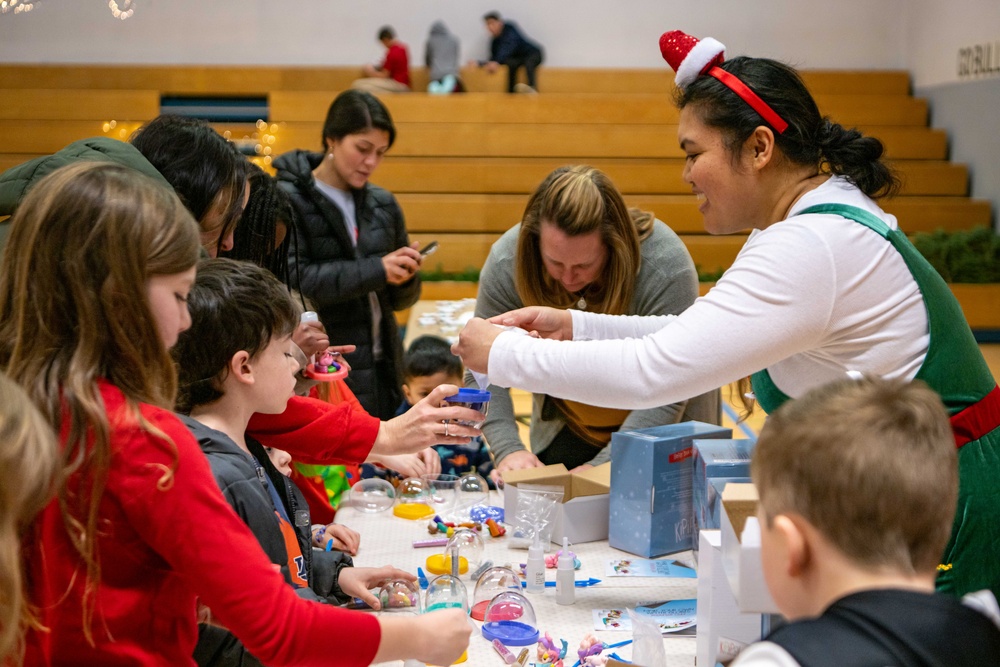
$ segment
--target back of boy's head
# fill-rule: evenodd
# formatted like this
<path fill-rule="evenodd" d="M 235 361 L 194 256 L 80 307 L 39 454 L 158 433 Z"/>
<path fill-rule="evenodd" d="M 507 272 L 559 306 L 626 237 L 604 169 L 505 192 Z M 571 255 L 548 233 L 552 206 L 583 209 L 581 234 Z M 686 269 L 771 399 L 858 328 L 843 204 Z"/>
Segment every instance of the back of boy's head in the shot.
<path fill-rule="evenodd" d="M 461 359 L 452 353 L 450 344 L 445 340 L 439 337 L 431 335 L 424 335 L 413 340 L 404 355 L 402 371 L 404 382 L 408 382 L 414 378 L 431 376 L 444 371 L 448 376 L 460 377 L 464 374 Z"/>
<path fill-rule="evenodd" d="M 779 514 L 800 514 L 844 555 L 865 569 L 890 568 L 910 575 L 934 572 L 949 537 L 957 501 L 958 479 L 956 447 L 948 417 L 938 395 L 920 381 L 867 379 L 845 380 L 820 387 L 785 405 L 769 417 L 758 440 L 752 462 L 752 475 L 768 523 Z"/>
<path fill-rule="evenodd" d="M 285 286 L 270 272 L 247 262 L 221 258 L 204 260 L 198 266 L 196 280 L 188 296 L 188 306 L 192 322 L 190 328 L 182 334 L 172 352 L 179 372 L 178 411 L 188 413 L 197 406 L 212 403 L 223 396 L 223 386 L 231 359 L 238 352 L 245 351 L 253 358 L 267 347 L 273 338 L 289 335 L 298 323 L 298 312 Z"/>

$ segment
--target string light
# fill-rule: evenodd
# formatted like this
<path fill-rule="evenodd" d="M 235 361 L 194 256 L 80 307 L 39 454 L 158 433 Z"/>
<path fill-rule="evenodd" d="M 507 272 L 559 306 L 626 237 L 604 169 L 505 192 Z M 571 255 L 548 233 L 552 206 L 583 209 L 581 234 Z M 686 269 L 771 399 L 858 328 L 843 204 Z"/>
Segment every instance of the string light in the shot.
<path fill-rule="evenodd" d="M 108 5 L 114 17 L 123 21 L 131 17 L 134 13 L 135 0 L 123 0 L 119 2 L 115 0 L 109 0 Z"/>
<path fill-rule="evenodd" d="M 26 2 L 23 0 L 0 0 L 0 13 L 6 14 L 7 13 L 19 14 L 28 12 L 33 10 L 38 3 L 36 2 Z"/>
<path fill-rule="evenodd" d="M 123 141 L 127 141 L 130 136 L 141 126 L 141 122 L 129 121 L 121 121 L 111 120 L 103 123 L 102 128 L 104 135 L 113 138 Z"/>

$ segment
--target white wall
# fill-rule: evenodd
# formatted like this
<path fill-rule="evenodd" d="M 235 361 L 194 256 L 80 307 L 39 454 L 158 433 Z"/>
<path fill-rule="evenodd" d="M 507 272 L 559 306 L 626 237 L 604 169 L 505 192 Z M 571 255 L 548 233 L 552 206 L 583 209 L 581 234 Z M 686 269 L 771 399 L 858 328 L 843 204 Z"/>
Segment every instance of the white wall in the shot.
<path fill-rule="evenodd" d="M 517 21 L 529 36 L 544 44 L 548 65 L 563 67 L 662 67 L 656 40 L 664 30 L 678 28 L 698 36 L 712 35 L 729 46 L 728 53 L 775 57 L 800 67 L 819 68 L 881 69 L 906 67 L 903 24 L 898 18 L 907 6 L 906 0 L 840 0 L 832 1 L 772 0 L 709 0 L 703 3 L 669 0 L 375 0 L 135 0 L 135 16 L 123 22 L 112 17 L 106 0 L 36 0 L 35 10 L 19 15 L 0 15 L 0 62 L 38 62 L 319 65 L 348 65 L 377 59 L 382 51 L 375 38 L 378 27 L 388 22 L 411 47 L 411 60 L 421 63 L 428 27 L 440 18 L 462 39 L 464 59 L 485 57 L 488 41 L 480 16 L 488 10 L 497 10 Z"/>
<path fill-rule="evenodd" d="M 995 0 L 909 0 L 907 11 L 909 18 L 905 37 L 906 45 L 904 59 L 905 67 L 910 70 L 916 87 L 932 86 L 960 81 L 969 81 L 1000 77 L 1000 72 L 980 76 L 960 78 L 958 72 L 959 51 L 964 48 L 992 43 L 994 50 L 993 58 L 994 64 L 1000 61 L 995 49 L 1000 48 L 1000 3 Z"/>

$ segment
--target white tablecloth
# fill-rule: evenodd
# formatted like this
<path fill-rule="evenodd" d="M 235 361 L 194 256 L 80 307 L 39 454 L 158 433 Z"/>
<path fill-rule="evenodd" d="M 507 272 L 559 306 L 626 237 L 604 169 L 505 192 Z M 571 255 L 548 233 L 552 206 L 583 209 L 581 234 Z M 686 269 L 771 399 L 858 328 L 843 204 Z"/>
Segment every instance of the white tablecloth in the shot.
<path fill-rule="evenodd" d="M 610 559 L 634 557 L 609 546 L 606 541 L 574 545 L 570 547 L 581 561 L 583 567 L 575 573 L 577 579 L 597 578 L 603 581 L 596 586 L 576 589 L 575 605 L 558 605 L 555 600 L 555 588 L 547 588 L 544 593 L 527 595 L 535 610 L 540 631 L 549 633 L 558 644 L 560 637 L 570 644 L 565 667 L 570 667 L 576 660 L 576 651 L 582 638 L 589 632 L 609 644 L 632 638 L 629 632 L 594 631 L 592 610 L 633 606 L 640 601 L 696 598 L 696 579 L 605 577 L 605 565 Z M 361 533 L 361 545 L 354 563 L 359 566 L 378 566 L 389 564 L 415 573 L 418 566 L 425 568 L 426 556 L 441 552 L 443 548 L 412 548 L 413 540 L 430 538 L 426 520 L 410 521 L 393 516 L 391 510 L 375 514 L 359 513 L 346 503 L 337 511 L 336 520 Z M 526 560 L 526 550 L 508 548 L 506 537 L 492 539 L 484 530 L 485 558 L 493 561 L 495 565 L 512 564 L 516 568 Z M 694 665 L 695 641 L 693 637 L 664 638 L 667 655 L 666 667 L 690 667 Z M 471 638 L 466 665 L 470 667 L 502 666 L 503 662 L 486 639 L 477 630 Z M 625 659 L 631 659 L 631 645 L 614 650 Z M 467 584 L 471 605 L 475 583 L 465 575 L 462 580 Z M 491 504 L 502 505 L 502 499 L 496 491 L 491 491 Z M 555 581 L 555 569 L 546 571 L 548 581 Z M 535 656 L 535 645 L 530 647 L 529 665 Z M 682 560 L 690 561 L 690 553 L 680 554 Z M 521 649 L 511 647 L 516 655 Z M 397 662 L 384 665 L 402 665 Z"/>

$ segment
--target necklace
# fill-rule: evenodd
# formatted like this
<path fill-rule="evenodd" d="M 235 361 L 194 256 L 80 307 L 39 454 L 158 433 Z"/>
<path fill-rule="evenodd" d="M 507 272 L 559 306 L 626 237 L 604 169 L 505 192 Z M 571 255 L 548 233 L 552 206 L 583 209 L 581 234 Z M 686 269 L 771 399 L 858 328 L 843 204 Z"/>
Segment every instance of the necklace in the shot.
<path fill-rule="evenodd" d="M 586 310 L 587 306 L 587 303 L 584 297 L 585 296 L 581 296 L 577 302 L 576 305 L 579 310 Z"/>

